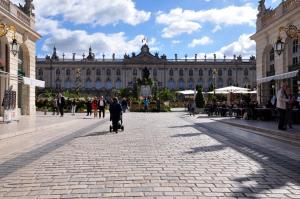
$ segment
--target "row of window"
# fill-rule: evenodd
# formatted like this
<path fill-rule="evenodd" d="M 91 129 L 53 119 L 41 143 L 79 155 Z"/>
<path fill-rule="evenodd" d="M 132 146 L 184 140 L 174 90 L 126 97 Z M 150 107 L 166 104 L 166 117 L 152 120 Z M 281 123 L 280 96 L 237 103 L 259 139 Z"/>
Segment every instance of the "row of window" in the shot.
<path fill-rule="evenodd" d="M 222 76 L 223 74 L 223 70 L 221 69 L 220 68 L 217 72 L 218 76 Z M 184 76 L 184 71 L 183 69 L 179 69 L 179 76 Z M 100 76 L 101 74 L 101 69 L 97 69 L 96 72 L 96 76 Z M 87 76 L 91 76 L 91 70 L 87 68 L 86 73 Z M 111 70 L 107 68 L 106 73 L 107 76 L 111 76 Z M 170 76 L 174 76 L 174 70 L 170 68 L 169 73 Z M 194 76 L 194 70 L 190 69 L 189 72 L 189 76 Z M 116 71 L 116 75 L 120 77 L 121 73 L 120 69 L 117 69 Z M 39 76 L 43 76 L 43 70 L 41 69 L 40 68 L 38 72 Z M 70 69 L 67 69 L 66 72 L 66 76 L 70 76 L 71 74 L 71 73 Z M 198 74 L 199 76 L 203 76 L 203 70 L 201 69 L 199 69 Z M 208 74 L 209 76 L 213 76 L 213 70 L 211 69 L 209 69 Z M 229 76 L 232 76 L 232 71 L 230 68 L 227 72 L 228 77 Z M 58 75 L 58 77 L 61 73 L 60 69 L 56 69 L 56 75 Z M 155 68 L 153 71 L 153 76 L 157 76 L 157 71 Z M 133 71 L 133 75 L 136 76 L 137 76 L 137 69 L 134 69 Z M 245 69 L 244 71 L 244 75 L 247 76 L 248 76 L 248 69 Z"/>

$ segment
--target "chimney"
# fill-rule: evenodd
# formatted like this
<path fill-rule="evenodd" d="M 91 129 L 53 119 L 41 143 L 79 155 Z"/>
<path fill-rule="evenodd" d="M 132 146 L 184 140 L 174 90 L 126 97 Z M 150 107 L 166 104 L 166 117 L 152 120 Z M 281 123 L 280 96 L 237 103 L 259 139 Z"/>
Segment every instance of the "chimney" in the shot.
<path fill-rule="evenodd" d="M 75 59 L 76 53 L 73 53 L 73 61 L 75 61 Z"/>

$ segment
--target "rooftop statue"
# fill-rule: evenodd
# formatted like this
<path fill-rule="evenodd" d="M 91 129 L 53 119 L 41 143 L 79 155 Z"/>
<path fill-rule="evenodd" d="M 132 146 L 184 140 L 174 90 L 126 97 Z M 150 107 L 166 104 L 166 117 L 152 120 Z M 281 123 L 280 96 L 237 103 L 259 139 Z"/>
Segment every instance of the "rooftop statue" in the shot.
<path fill-rule="evenodd" d="M 262 15 L 265 14 L 266 10 L 267 10 L 265 6 L 265 0 L 260 0 L 259 3 L 258 9 L 259 13 L 258 15 Z"/>
<path fill-rule="evenodd" d="M 34 15 L 33 11 L 35 8 L 33 4 L 33 0 L 25 0 L 25 4 L 23 7 L 20 3 L 19 5 L 20 9 L 25 13 L 30 16 L 35 16 L 35 13 Z"/>

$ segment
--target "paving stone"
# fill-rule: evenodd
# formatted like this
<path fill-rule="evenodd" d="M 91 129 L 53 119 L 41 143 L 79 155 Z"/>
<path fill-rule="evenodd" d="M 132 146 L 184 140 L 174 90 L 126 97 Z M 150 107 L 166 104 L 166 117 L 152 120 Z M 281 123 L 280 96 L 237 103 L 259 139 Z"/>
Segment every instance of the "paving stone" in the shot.
<path fill-rule="evenodd" d="M 218 127 L 222 130 L 228 130 L 242 134 L 241 130 L 230 128 L 224 124 L 220 124 L 206 118 L 194 118 L 186 116 L 182 113 L 124 113 L 124 122 L 126 131 L 115 134 L 107 132 L 109 121 L 97 124 L 98 120 L 81 122 L 72 126 L 60 127 L 61 131 L 56 133 L 54 129 L 49 129 L 51 139 L 47 143 L 45 137 L 42 147 L 33 145 L 26 149 L 6 156 L 0 153 L 0 198 L 111 198 L 201 198 L 248 198 L 252 197 L 263 198 L 300 198 L 298 175 L 282 166 L 288 162 L 274 162 L 262 159 L 266 154 L 262 151 L 250 146 L 245 146 L 222 136 L 217 133 L 197 126 L 205 123 L 211 127 Z M 32 135 L 32 141 L 37 143 L 42 137 Z M 88 129 L 80 132 L 81 127 Z M 281 147 L 279 143 L 274 143 L 277 147 Z M 250 135 L 246 140 L 252 140 Z M 0 147 L 5 144 L 0 141 Z M 296 147 L 294 153 L 298 152 Z M 15 145 L 16 150 L 19 145 Z"/>

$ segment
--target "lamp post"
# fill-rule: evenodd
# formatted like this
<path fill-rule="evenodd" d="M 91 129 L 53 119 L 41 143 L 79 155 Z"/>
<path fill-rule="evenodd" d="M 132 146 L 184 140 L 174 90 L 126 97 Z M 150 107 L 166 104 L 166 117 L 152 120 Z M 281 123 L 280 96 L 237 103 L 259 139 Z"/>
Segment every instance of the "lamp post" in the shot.
<path fill-rule="evenodd" d="M 213 69 L 213 86 L 214 94 L 215 96 L 216 82 L 216 78 L 217 70 L 215 69 Z"/>
<path fill-rule="evenodd" d="M 10 30 L 13 34 L 13 36 L 11 44 L 11 51 L 14 56 L 16 56 L 18 54 L 19 50 L 19 45 L 16 38 L 16 27 L 13 25 L 6 24 L 4 23 L 0 23 L 0 37 L 1 37 L 5 36 Z"/>

